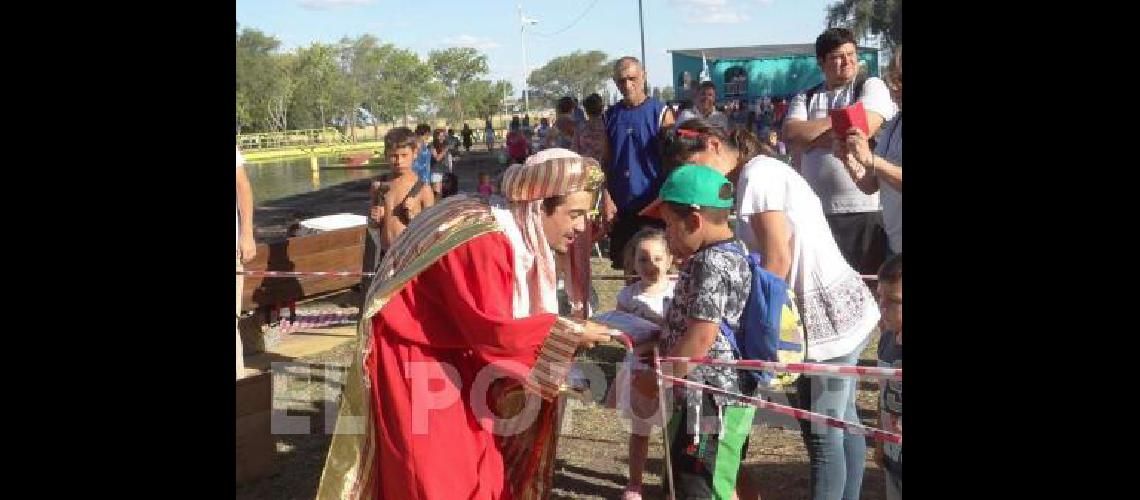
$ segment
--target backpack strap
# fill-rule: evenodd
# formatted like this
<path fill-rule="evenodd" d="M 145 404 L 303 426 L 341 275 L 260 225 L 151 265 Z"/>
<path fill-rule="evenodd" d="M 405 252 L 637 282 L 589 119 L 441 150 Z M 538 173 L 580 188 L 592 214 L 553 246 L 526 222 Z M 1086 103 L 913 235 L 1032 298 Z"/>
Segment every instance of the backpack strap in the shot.
<path fill-rule="evenodd" d="M 738 359 L 744 359 L 743 352 L 736 338 L 735 331 L 729 324 L 726 319 L 722 318 L 720 325 L 720 331 L 728 341 Z M 747 253 L 736 244 L 734 239 L 729 239 L 713 245 L 743 256 L 747 259 L 748 257 Z"/>
<path fill-rule="evenodd" d="M 865 75 L 860 74 L 855 80 L 853 84 L 851 102 L 853 103 L 861 98 L 864 85 L 869 77 Z M 805 93 L 805 107 L 810 118 L 810 107 L 813 96 L 824 88 L 825 82 L 823 82 L 810 88 Z"/>
<path fill-rule="evenodd" d="M 425 183 L 422 179 L 418 179 L 415 183 L 409 190 L 403 201 L 402 200 L 401 205 L 419 194 L 420 190 L 424 187 Z"/>
<path fill-rule="evenodd" d="M 823 89 L 825 83 L 821 81 L 821 83 L 811 87 L 805 93 L 805 110 L 809 120 L 811 117 L 810 111 L 812 100 L 815 94 L 819 91 Z"/>
<path fill-rule="evenodd" d="M 410 224 L 410 218 L 406 209 L 406 202 L 410 199 L 416 197 L 425 185 L 424 181 L 417 178 L 416 182 L 409 190 L 405 197 L 399 204 L 395 205 L 395 211 L 394 215 L 404 224 L 406 225 Z"/>
<path fill-rule="evenodd" d="M 852 96 L 851 100 L 852 104 L 858 101 L 862 95 L 864 85 L 869 77 L 863 74 L 859 74 L 854 83 L 852 90 Z M 873 136 L 868 138 L 869 145 L 872 151 L 877 147 L 877 139 Z"/>
<path fill-rule="evenodd" d="M 861 74 L 857 76 L 857 77 L 854 83 L 852 91 L 852 96 L 851 101 L 853 102 L 857 101 L 861 98 L 864 85 L 868 78 L 866 75 Z"/>

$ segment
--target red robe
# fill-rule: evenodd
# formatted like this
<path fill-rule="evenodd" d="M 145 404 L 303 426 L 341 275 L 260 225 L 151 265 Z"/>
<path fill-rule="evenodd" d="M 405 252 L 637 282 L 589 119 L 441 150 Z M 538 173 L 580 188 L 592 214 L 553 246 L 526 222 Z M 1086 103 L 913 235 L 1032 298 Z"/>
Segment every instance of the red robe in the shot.
<path fill-rule="evenodd" d="M 513 251 L 504 233 L 493 232 L 468 240 L 439 259 L 406 284 L 373 318 L 370 350 L 365 360 L 365 371 L 370 375 L 373 416 L 376 420 L 376 467 L 370 481 L 379 482 L 379 499 L 509 499 L 515 497 L 505 477 L 503 454 L 493 434 L 480 425 L 479 418 L 489 422 L 486 415 L 477 416 L 471 406 L 472 384 L 478 371 L 494 361 L 511 361 L 519 364 L 511 371 L 522 380 L 534 365 L 557 317 L 551 313 L 516 319 L 512 315 Z M 453 366 L 460 382 L 443 377 L 439 362 Z M 433 373 L 430 382 L 423 382 L 425 371 Z M 429 362 L 414 367 L 408 362 Z"/>

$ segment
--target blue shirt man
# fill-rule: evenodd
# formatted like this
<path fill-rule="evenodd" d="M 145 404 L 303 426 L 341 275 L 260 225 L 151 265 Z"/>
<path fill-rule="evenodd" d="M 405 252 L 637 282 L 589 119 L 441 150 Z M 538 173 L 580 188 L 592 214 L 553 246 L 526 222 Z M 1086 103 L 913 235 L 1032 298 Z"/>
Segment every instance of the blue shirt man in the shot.
<path fill-rule="evenodd" d="M 608 109 L 604 116 L 608 141 L 604 164 L 607 181 L 607 193 L 603 216 L 610 225 L 610 257 L 613 269 L 623 269 L 624 246 L 636 231 L 648 226 L 663 227 L 659 220 L 636 215 L 656 198 L 663 180 L 661 169 L 662 164 L 657 147 L 657 136 L 662 127 L 674 124 L 675 120 L 671 109 L 659 100 L 646 95 L 644 72 L 637 58 L 626 56 L 615 62 L 613 80 L 623 96 L 622 100 Z"/>
<path fill-rule="evenodd" d="M 430 169 L 432 157 L 430 146 L 430 126 L 422 124 L 417 126 L 416 133 L 420 141 L 420 147 L 419 152 L 413 164 L 412 169 L 422 181 L 430 185 L 431 181 L 431 173 Z"/>

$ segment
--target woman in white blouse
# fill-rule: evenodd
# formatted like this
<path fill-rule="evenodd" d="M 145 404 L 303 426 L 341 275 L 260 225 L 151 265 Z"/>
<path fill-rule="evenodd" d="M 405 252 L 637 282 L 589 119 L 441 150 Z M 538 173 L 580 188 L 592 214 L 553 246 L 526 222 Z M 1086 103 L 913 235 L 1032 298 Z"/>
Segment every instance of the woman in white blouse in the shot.
<path fill-rule="evenodd" d="M 806 333 L 806 360 L 839 365 L 855 365 L 880 317 L 880 313 L 870 289 L 843 257 L 829 227 L 819 198 L 800 174 L 781 161 L 759 154 L 759 142 L 751 132 L 740 130 L 727 131 L 695 118 L 663 132 L 662 157 L 668 170 L 686 162 L 707 165 L 722 172 L 736 184 L 736 234 L 752 252 L 760 254 L 763 267 L 788 281 L 795 295 Z M 811 460 L 813 485 L 828 484 L 843 490 L 845 484 L 856 488 L 861 481 L 866 449 L 864 436 L 801 420 L 801 430 Z M 796 382 L 800 407 L 818 413 L 833 415 L 850 422 L 859 423 L 855 401 L 857 380 L 848 378 L 803 376 Z"/>

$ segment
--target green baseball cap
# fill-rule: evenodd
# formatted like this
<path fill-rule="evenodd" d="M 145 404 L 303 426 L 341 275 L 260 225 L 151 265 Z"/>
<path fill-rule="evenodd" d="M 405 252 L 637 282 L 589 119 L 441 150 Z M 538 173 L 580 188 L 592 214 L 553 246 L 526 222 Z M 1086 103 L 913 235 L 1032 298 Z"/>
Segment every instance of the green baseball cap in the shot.
<path fill-rule="evenodd" d="M 731 208 L 734 202 L 733 193 L 733 185 L 722 173 L 708 166 L 693 164 L 685 164 L 674 170 L 665 181 L 661 188 L 657 199 L 639 213 L 643 216 L 657 218 L 661 218 L 660 211 L 663 202 L 670 202 L 701 207 L 724 208 Z M 721 196 L 727 194 L 727 199 Z"/>

